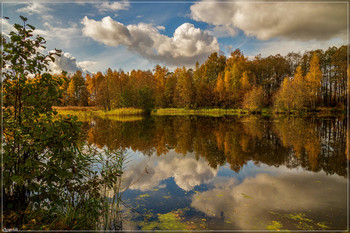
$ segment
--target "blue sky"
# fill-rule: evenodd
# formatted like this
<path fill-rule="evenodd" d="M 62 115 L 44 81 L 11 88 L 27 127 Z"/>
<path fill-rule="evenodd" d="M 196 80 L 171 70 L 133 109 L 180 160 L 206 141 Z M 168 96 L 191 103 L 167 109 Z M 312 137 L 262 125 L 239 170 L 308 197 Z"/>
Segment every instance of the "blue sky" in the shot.
<path fill-rule="evenodd" d="M 3 16 L 10 17 L 2 22 L 3 32 L 8 33 L 12 24 L 20 22 L 19 14 L 29 18 L 28 22 L 36 27 L 36 32 L 46 38 L 48 51 L 55 48 L 64 50 L 64 54 L 52 67 L 53 71 L 58 72 L 63 69 L 73 73 L 76 69 L 82 69 L 93 73 L 99 71 L 105 72 L 109 68 L 129 71 L 133 69 L 151 69 L 157 64 L 164 65 L 172 69 L 180 66 L 193 67 L 196 61 L 203 62 L 210 53 L 217 52 L 224 54 L 228 57 L 232 51 L 238 48 L 247 56 L 251 58 L 258 54 L 265 56 L 279 54 L 285 55 L 289 52 L 302 52 L 313 49 L 326 49 L 330 46 L 339 46 L 347 43 L 347 20 L 346 3 L 297 3 L 287 2 L 283 3 L 262 1 L 249 3 L 229 1 L 225 2 L 208 1 L 188 2 L 172 2 L 156 1 L 151 3 L 126 1 L 112 2 L 77 2 L 55 3 L 46 1 L 42 2 L 16 3 L 3 3 Z"/>

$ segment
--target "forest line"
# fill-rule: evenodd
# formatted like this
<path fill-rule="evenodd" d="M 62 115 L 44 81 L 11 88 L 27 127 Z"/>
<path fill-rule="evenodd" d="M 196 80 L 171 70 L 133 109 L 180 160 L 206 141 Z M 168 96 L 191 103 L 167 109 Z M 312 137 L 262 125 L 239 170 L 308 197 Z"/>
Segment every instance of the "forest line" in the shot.
<path fill-rule="evenodd" d="M 276 55 L 263 58 L 259 55 L 250 61 L 238 48 L 228 58 L 213 52 L 203 64 L 196 63 L 195 69 L 177 68 L 172 72 L 165 66 L 156 65 L 153 70 L 134 70 L 127 72 L 109 69 L 104 73 L 100 72 L 90 75 L 86 73 L 85 77 L 80 70 L 70 76 L 65 71 L 55 77 L 62 80 L 63 98 L 56 104 L 60 106 L 96 106 L 108 111 L 113 109 L 129 107 L 140 108 L 147 112 L 155 108 L 187 108 L 191 109 L 206 108 L 242 108 L 251 111 L 259 111 L 263 108 L 272 108 L 277 111 L 306 110 L 318 107 L 339 107 L 343 109 L 346 104 L 347 88 L 347 49 L 346 45 L 339 47 L 331 47 L 325 51 L 321 50 L 308 51 L 303 54 L 292 52 L 285 56 Z"/>

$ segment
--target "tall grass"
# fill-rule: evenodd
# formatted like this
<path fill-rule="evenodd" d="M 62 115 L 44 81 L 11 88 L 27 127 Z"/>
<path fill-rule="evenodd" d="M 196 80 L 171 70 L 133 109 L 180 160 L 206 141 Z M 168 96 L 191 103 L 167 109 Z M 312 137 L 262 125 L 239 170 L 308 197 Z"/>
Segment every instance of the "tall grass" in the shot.
<path fill-rule="evenodd" d="M 122 150 L 116 151 L 110 151 L 109 149 L 105 149 L 103 154 L 100 154 L 99 158 L 99 162 L 102 167 L 100 173 L 102 180 L 101 184 L 102 186 L 102 192 L 103 200 L 100 225 L 98 228 L 102 230 L 122 230 L 122 222 L 120 205 L 122 200 L 121 183 L 123 170 L 126 163 L 127 157 Z"/>
<path fill-rule="evenodd" d="M 142 109 L 130 108 L 117 108 L 119 109 L 115 109 L 108 111 L 97 110 L 96 112 L 95 112 L 97 116 L 120 116 L 137 115 L 141 115 L 143 113 Z"/>

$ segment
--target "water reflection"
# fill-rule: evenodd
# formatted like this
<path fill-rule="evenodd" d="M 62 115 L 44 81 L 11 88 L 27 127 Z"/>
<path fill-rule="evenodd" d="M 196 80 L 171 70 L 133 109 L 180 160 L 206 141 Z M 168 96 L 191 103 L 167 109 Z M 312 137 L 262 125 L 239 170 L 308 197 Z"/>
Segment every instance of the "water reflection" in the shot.
<path fill-rule="evenodd" d="M 327 174 L 336 174 L 346 176 L 347 161 L 346 156 L 346 120 L 333 118 L 324 119 L 310 118 L 292 118 L 264 119 L 255 117 L 243 118 L 232 117 L 226 118 L 196 117 L 197 116 L 185 117 L 162 117 L 146 118 L 140 121 L 128 122 L 113 121 L 108 119 L 95 119 L 87 134 L 87 141 L 101 147 L 106 146 L 112 149 L 129 148 L 134 151 L 138 151 L 149 156 L 155 154 L 159 156 L 165 155 L 171 150 L 184 155 L 194 153 L 197 159 L 204 158 L 211 167 L 215 168 L 228 163 L 233 171 L 239 172 L 243 165 L 252 160 L 257 164 L 261 163 L 276 167 L 284 165 L 290 168 L 301 167 L 306 170 L 313 171 L 323 171 Z"/>
<path fill-rule="evenodd" d="M 124 179 L 125 186 L 131 189 L 137 189 L 143 191 L 151 190 L 157 187 L 162 181 L 173 177 L 177 186 L 186 191 L 191 191 L 194 187 L 203 183 L 208 183 L 217 174 L 217 170 L 210 167 L 204 159 L 197 160 L 192 154 L 189 154 L 184 157 L 179 155 L 173 151 L 170 151 L 166 156 L 145 158 L 138 161 L 135 161 L 129 165 L 123 177 Z M 147 175 L 144 174 L 145 167 L 147 170 Z"/>
<path fill-rule="evenodd" d="M 258 230 L 341 230 L 346 228 L 346 179 L 347 171 L 346 144 L 346 120 L 341 118 L 295 118 L 287 117 L 271 119 L 251 116 L 247 118 L 231 117 L 214 118 L 210 117 L 173 117 L 151 117 L 136 121 L 118 121 L 106 119 L 96 119 L 86 126 L 87 141 L 102 148 L 106 146 L 112 149 L 125 148 L 130 154 L 130 161 L 123 176 L 123 188 L 128 190 L 123 194 L 124 216 L 123 228 L 127 230 L 141 229 L 146 230 L 216 230 L 222 229 L 231 230 L 237 229 Z"/>
<path fill-rule="evenodd" d="M 255 177 L 246 178 L 240 185 L 234 178 L 223 179 L 219 182 L 215 183 L 215 188 L 201 193 L 198 193 L 193 196 L 191 206 L 204 213 L 209 216 L 218 216 L 222 218 L 223 222 L 222 228 L 232 229 L 232 223 L 235 229 L 264 229 L 274 221 L 278 221 L 286 229 L 306 229 L 302 227 L 310 229 L 322 229 L 321 223 L 325 229 L 332 227 L 332 229 L 344 229 L 346 221 L 346 180 L 338 176 L 325 176 L 323 172 L 319 174 L 305 173 L 301 174 L 288 172 L 283 174 L 275 176 L 264 174 L 259 174 Z M 293 220 L 292 215 L 300 217 L 295 219 L 299 221 L 287 221 Z M 223 223 L 230 223 L 228 226 Z"/>

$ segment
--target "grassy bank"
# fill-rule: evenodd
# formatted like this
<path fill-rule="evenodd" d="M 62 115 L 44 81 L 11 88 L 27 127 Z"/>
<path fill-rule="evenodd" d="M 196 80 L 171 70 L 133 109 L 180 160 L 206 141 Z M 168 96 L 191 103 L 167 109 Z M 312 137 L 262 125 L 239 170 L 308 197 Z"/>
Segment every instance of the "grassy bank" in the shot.
<path fill-rule="evenodd" d="M 308 116 L 327 117 L 343 115 L 346 115 L 346 108 L 340 107 L 318 107 L 314 109 L 313 109 L 291 110 L 290 112 L 286 111 L 278 110 L 279 111 L 274 110 L 273 113 L 275 115 L 283 115 L 302 116 Z"/>
<path fill-rule="evenodd" d="M 245 109 L 224 109 L 220 108 L 202 109 L 195 109 L 175 108 L 166 108 L 162 109 L 158 109 L 153 112 L 154 115 L 192 115 L 211 116 L 216 117 L 233 115 L 238 116 L 253 115 L 272 116 L 273 112 L 272 109 L 265 108 L 258 111 L 252 112 Z"/>
<path fill-rule="evenodd" d="M 249 112 L 245 110 L 241 109 L 222 109 L 218 108 L 206 109 L 196 109 L 176 108 L 164 108 L 160 109 L 157 109 L 152 112 L 153 115 L 196 115 L 211 116 L 215 116 L 236 115 L 244 115 L 249 114 Z"/>
<path fill-rule="evenodd" d="M 131 121 L 138 120 L 142 119 L 141 114 L 142 116 L 142 111 L 141 109 L 131 108 L 124 108 L 114 109 L 110 111 L 104 111 L 95 107 L 80 107 L 68 106 L 66 107 L 54 107 L 55 110 L 61 115 L 72 115 L 77 116 L 79 120 L 84 121 L 88 120 L 94 117 L 107 118 L 108 118 L 119 121 Z"/>
<path fill-rule="evenodd" d="M 307 116 L 311 116 L 328 117 L 336 115 L 346 114 L 346 109 L 342 108 L 331 108 L 319 107 L 315 109 L 304 109 L 299 111 L 293 110 L 290 112 L 280 110 L 278 111 L 274 110 L 270 108 L 265 108 L 260 111 L 256 112 L 251 112 L 247 110 L 243 109 L 224 109 L 220 108 L 198 109 L 176 108 L 166 108 L 156 109 L 152 111 L 152 115 L 163 116 L 182 116 L 191 115 L 210 116 L 215 117 L 235 115 L 235 116 L 254 115 L 270 116 L 275 115 Z M 77 116 L 79 120 L 86 121 L 94 117 L 107 118 L 118 121 L 130 121 L 141 120 L 143 112 L 142 109 L 130 108 L 124 108 L 114 109 L 110 111 L 104 111 L 95 107 L 54 107 L 54 109 L 58 111 L 59 114 L 64 115 L 72 115 Z"/>
<path fill-rule="evenodd" d="M 331 108 L 327 107 L 319 107 L 315 109 L 292 110 L 291 112 L 280 110 L 277 111 L 271 108 L 265 108 L 259 111 L 253 112 L 243 109 L 223 109 L 219 108 L 205 109 L 197 109 L 175 108 L 166 108 L 154 110 L 152 113 L 154 115 L 170 115 L 168 116 L 175 115 L 194 115 L 211 116 L 215 117 L 233 115 L 239 116 L 246 115 L 258 115 L 267 116 L 280 115 L 303 116 L 311 116 L 328 117 L 336 115 L 341 115 L 346 114 L 346 109 L 339 107 Z"/>

